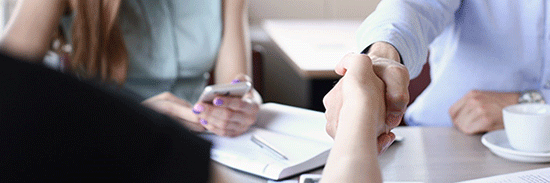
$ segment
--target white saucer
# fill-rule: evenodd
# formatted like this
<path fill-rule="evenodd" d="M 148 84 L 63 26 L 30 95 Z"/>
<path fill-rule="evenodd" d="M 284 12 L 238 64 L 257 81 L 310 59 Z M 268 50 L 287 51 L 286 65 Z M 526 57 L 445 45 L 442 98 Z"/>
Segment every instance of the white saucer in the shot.
<path fill-rule="evenodd" d="M 482 136 L 481 140 L 484 145 L 488 148 L 495 154 L 501 157 L 511 160 L 523 162 L 534 163 L 539 163 L 550 162 L 550 152 L 542 153 L 525 152 L 516 150 L 510 145 L 504 130 L 498 130 L 487 133 Z"/>

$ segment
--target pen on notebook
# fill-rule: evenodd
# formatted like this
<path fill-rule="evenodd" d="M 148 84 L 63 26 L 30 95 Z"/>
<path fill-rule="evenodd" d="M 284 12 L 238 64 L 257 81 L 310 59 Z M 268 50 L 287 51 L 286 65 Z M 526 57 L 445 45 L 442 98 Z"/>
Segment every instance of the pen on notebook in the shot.
<path fill-rule="evenodd" d="M 283 159 L 288 160 L 288 159 L 281 151 L 277 149 L 272 145 L 270 144 L 264 139 L 259 136 L 255 135 L 252 135 L 251 140 L 253 142 L 260 146 L 262 148 L 264 148 L 265 146 L 266 149 L 274 154 L 279 157 Z"/>

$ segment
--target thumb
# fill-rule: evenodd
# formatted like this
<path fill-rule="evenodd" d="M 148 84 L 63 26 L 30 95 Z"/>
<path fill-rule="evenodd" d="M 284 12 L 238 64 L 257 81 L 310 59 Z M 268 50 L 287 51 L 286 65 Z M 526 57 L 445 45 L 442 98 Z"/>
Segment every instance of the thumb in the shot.
<path fill-rule="evenodd" d="M 357 76 L 361 79 L 365 79 L 370 75 L 374 75 L 373 67 L 372 65 L 372 61 L 369 56 L 362 54 L 352 54 L 354 55 L 347 56 L 343 59 L 343 63 L 342 67 L 346 70 L 346 75 L 350 75 Z"/>

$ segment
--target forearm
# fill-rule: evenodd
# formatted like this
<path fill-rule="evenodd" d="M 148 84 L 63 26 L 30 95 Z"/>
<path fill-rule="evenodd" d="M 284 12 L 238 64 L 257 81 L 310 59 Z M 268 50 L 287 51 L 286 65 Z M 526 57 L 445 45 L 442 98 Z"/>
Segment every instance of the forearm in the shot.
<path fill-rule="evenodd" d="M 7 25 L 4 33 L 0 41 L 0 50 L 11 55 L 30 60 L 41 60 L 46 53 L 50 45 L 52 38 L 52 33 L 57 26 L 64 10 L 67 6 L 66 1 L 62 0 L 45 1 L 41 0 L 23 0 L 18 2 L 15 10 Z"/>
<path fill-rule="evenodd" d="M 377 8 L 363 23 L 357 32 L 358 47 L 361 51 L 374 43 L 383 41 L 391 44 L 399 51 L 402 61 L 407 67 L 412 77 L 416 77 L 420 72 L 426 60 L 429 45 L 436 37 L 440 35 L 449 24 L 453 23 L 455 13 L 460 6 L 461 0 L 449 0 L 445 1 L 439 0 L 429 1 L 407 0 L 387 0 L 380 2 Z"/>
<path fill-rule="evenodd" d="M 247 0 L 224 0 L 224 27 L 223 38 L 214 72 L 215 72 L 215 83 L 225 83 L 230 82 L 239 74 L 251 75 L 251 49 L 248 28 L 248 15 Z"/>
<path fill-rule="evenodd" d="M 369 107 L 355 108 L 346 106 L 342 106 L 342 110 L 355 111 L 361 111 L 354 115 L 342 116 L 336 134 L 334 144 L 326 164 L 323 174 L 322 182 L 382 182 L 382 180 L 377 158 L 378 152 L 377 153 L 376 129 L 367 120 L 382 120 L 382 109 L 377 109 L 375 104 Z"/>

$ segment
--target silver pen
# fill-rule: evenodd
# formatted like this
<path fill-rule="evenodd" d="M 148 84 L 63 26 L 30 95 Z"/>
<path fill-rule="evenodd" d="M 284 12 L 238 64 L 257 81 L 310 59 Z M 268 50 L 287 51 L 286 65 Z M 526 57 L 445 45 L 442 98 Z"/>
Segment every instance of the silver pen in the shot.
<path fill-rule="evenodd" d="M 277 156 L 285 160 L 289 160 L 288 159 L 281 151 L 277 149 L 272 145 L 270 144 L 264 139 L 259 136 L 255 135 L 252 135 L 251 140 L 251 141 L 255 143 L 262 148 L 264 148 L 271 152 Z"/>

